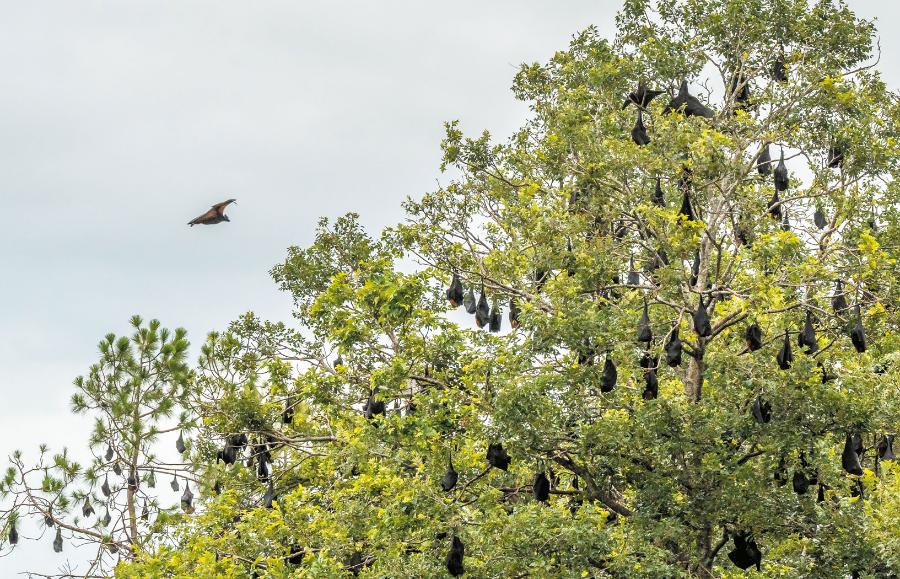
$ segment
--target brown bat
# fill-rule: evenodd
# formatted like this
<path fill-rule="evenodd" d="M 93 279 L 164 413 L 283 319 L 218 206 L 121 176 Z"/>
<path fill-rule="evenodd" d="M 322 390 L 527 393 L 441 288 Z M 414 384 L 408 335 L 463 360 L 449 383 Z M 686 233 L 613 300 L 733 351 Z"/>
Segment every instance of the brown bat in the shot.
<path fill-rule="evenodd" d="M 211 209 L 188 223 L 191 226 L 199 224 L 216 224 L 223 221 L 230 222 L 230 219 L 224 213 L 225 208 L 230 204 L 237 201 L 234 199 L 229 199 L 229 200 L 215 204 Z"/>

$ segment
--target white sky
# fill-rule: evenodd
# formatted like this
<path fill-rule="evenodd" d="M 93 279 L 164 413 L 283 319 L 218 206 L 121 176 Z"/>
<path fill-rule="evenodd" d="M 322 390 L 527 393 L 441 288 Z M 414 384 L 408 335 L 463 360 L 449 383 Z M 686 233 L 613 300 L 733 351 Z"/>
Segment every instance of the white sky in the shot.
<path fill-rule="evenodd" d="M 400 201 L 436 187 L 444 120 L 460 119 L 464 131 L 473 136 L 486 127 L 502 140 L 524 120 L 525 106 L 513 100 L 509 87 L 519 62 L 545 61 L 575 33 L 592 23 L 611 36 L 619 0 L 421 2 L 180 0 L 176 2 L 0 0 L 0 347 L 0 458 L 18 447 L 33 457 L 38 443 L 82 447 L 88 423 L 68 413 L 72 380 L 97 359 L 96 344 L 107 332 L 125 333 L 132 313 L 188 329 L 194 345 L 250 308 L 265 318 L 290 321 L 290 299 L 277 291 L 266 272 L 284 257 L 287 246 L 309 244 L 317 218 L 357 211 L 373 232 L 402 218 Z M 900 80 L 900 39 L 892 34 L 900 8 L 878 0 L 850 0 L 861 17 L 881 16 L 883 75 L 893 89 Z M 0 559 L 0 576 L 28 570 L 53 573 L 71 551 L 53 554 L 50 533 L 38 543 L 23 540 L 13 556 Z M 189 229 L 185 223 L 216 202 L 232 197 L 239 201 L 227 211 L 233 222 Z"/>

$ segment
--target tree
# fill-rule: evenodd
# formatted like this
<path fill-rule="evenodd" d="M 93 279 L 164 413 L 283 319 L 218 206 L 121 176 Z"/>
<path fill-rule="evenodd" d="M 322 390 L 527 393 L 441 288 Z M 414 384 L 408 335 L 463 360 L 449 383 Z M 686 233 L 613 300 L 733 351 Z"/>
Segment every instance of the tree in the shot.
<path fill-rule="evenodd" d="M 165 538 L 168 525 L 176 519 L 175 510 L 160 505 L 155 489 L 157 477 L 175 474 L 180 466 L 161 461 L 153 451 L 160 435 L 191 427 L 192 423 L 184 409 L 178 417 L 172 417 L 188 404 L 191 387 L 191 372 L 186 362 L 188 343 L 184 329 L 169 332 L 155 319 L 146 324 L 136 315 L 130 320 L 135 333 L 129 338 L 108 334 L 99 344 L 100 360 L 75 381 L 76 392 L 72 398 L 72 412 L 94 416 L 94 425 L 88 442 L 93 458 L 86 468 L 71 457 L 68 448 L 54 455 L 46 445 L 41 445 L 38 459 L 31 464 L 21 451 L 15 451 L 0 488 L 5 504 L 5 535 L 8 546 L 14 546 L 19 520 L 30 518 L 38 519 L 55 535 L 54 549 L 58 552 L 71 542 L 96 546 L 95 553 L 84 567 L 69 562 L 61 568 L 59 576 L 107 576 L 119 560 L 130 560 L 137 552 L 150 548 Z"/>
<path fill-rule="evenodd" d="M 457 171 L 452 183 L 405 204 L 408 220 L 372 239 L 351 215 L 321 225 L 309 249 L 292 248 L 272 276 L 294 299 L 298 331 L 247 316 L 208 340 L 202 355 L 194 407 L 204 418 L 196 464 L 225 490 L 204 496 L 204 511 L 181 528 L 178 543 L 147 551 L 118 571 L 126 577 L 166 574 L 284 577 L 301 569 L 312 576 L 515 576 L 712 577 L 747 573 L 775 577 L 889 576 L 900 572 L 900 530 L 895 516 L 900 480 L 889 438 L 900 425 L 897 364 L 898 106 L 875 70 L 874 28 L 835 0 L 627 0 L 617 19 L 619 34 L 610 42 L 588 28 L 546 64 L 523 65 L 513 85 L 516 96 L 531 103 L 532 118 L 505 144 L 464 136 L 456 123 L 448 123 L 443 166 Z M 511 331 L 478 331 L 451 310 L 461 302 L 487 329 L 497 329 L 501 307 L 515 326 Z M 233 465 L 214 462 L 230 446 L 239 446 Z"/>

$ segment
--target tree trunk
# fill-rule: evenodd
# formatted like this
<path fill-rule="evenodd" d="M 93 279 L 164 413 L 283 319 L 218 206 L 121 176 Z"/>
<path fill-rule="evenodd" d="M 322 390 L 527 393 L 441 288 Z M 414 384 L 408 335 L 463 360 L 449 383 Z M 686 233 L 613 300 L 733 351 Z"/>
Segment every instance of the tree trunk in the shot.
<path fill-rule="evenodd" d="M 700 402 L 702 395 L 703 377 L 705 366 L 703 359 L 704 352 L 701 350 L 690 358 L 689 366 L 684 381 L 684 391 L 689 400 L 696 402 Z"/>
<path fill-rule="evenodd" d="M 136 489 L 129 485 L 127 491 L 127 505 L 129 521 L 129 530 L 130 540 L 132 544 L 132 551 L 136 552 L 138 545 L 138 538 L 137 517 L 135 501 Z"/>

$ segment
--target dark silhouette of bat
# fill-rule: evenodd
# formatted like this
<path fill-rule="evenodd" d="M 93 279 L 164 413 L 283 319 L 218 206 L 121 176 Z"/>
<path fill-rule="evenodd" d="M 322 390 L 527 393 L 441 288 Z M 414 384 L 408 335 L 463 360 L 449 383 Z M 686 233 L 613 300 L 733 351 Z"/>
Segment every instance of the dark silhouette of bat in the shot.
<path fill-rule="evenodd" d="M 632 103 L 636 105 L 641 109 L 646 108 L 653 99 L 665 92 L 661 91 L 647 89 L 643 81 L 638 84 L 637 89 L 629 94 L 626 98 L 622 106 L 622 110 L 626 108 Z"/>
<path fill-rule="evenodd" d="M 753 323 L 747 327 L 745 334 L 745 340 L 749 351 L 754 351 L 759 350 L 762 346 L 762 332 L 760 327 L 757 323 Z"/>
<path fill-rule="evenodd" d="M 690 196 L 690 191 L 687 189 L 685 189 L 684 193 L 681 207 L 679 211 L 679 215 L 684 215 L 688 221 L 696 221 L 696 216 L 693 210 L 691 201 Z"/>
<path fill-rule="evenodd" d="M 641 361 L 641 365 L 645 370 L 645 388 L 642 394 L 643 400 L 655 400 L 658 396 L 658 379 L 656 369 L 658 365 L 658 358 L 650 356 L 649 354 L 645 353 Z"/>
<path fill-rule="evenodd" d="M 186 450 L 186 446 L 183 437 L 183 432 L 180 432 L 178 439 L 176 441 L 176 448 L 179 453 L 183 455 Z"/>
<path fill-rule="evenodd" d="M 446 567 L 451 576 L 457 577 L 465 573 L 463 562 L 464 552 L 464 544 L 455 534 L 452 538 L 451 548 L 448 552 L 446 559 Z"/>
<path fill-rule="evenodd" d="M 855 326 L 850 331 L 850 335 L 852 343 L 858 353 L 866 352 L 866 340 L 864 328 L 861 322 L 860 306 L 856 305 L 856 313 L 857 321 Z"/>
<path fill-rule="evenodd" d="M 541 472 L 536 475 L 533 485 L 533 494 L 536 500 L 540 502 L 547 503 L 549 498 L 550 484 L 549 480 L 544 472 Z"/>
<path fill-rule="evenodd" d="M 85 497 L 85 501 L 82 508 L 82 512 L 84 517 L 86 518 L 93 515 L 95 511 L 92 506 L 88 497 Z"/>
<path fill-rule="evenodd" d="M 273 502 L 279 499 L 274 491 L 273 484 L 270 478 L 268 482 L 268 487 L 262 499 L 263 506 L 268 509 L 273 508 Z"/>
<path fill-rule="evenodd" d="M 699 250 L 695 251 L 694 259 L 691 266 L 691 274 L 689 279 L 689 283 L 690 287 L 695 287 L 698 282 L 700 266 L 700 259 Z"/>
<path fill-rule="evenodd" d="M 667 114 L 672 111 L 680 112 L 686 116 L 699 116 L 705 118 L 713 118 L 714 112 L 705 106 L 695 97 L 689 93 L 687 81 L 683 81 L 680 87 L 678 95 L 664 108 L 663 113 Z"/>
<path fill-rule="evenodd" d="M 750 102 L 750 93 L 749 82 L 745 75 L 738 73 L 733 76 L 729 87 L 731 96 L 732 94 L 733 96 L 735 104 L 735 109 L 743 109 L 746 104 Z"/>
<path fill-rule="evenodd" d="M 493 333 L 497 333 L 501 330 L 502 318 L 501 312 L 498 304 L 496 300 L 494 300 L 489 319 L 489 331 Z"/>
<path fill-rule="evenodd" d="M 813 218 L 815 226 L 819 229 L 823 229 L 828 225 L 827 219 L 824 213 L 820 207 L 816 207 Z"/>
<path fill-rule="evenodd" d="M 753 537 L 750 533 L 738 531 L 733 535 L 734 549 L 728 553 L 729 559 L 739 568 L 745 570 L 754 565 L 756 566 L 758 571 L 761 570 L 761 566 L 762 554 Z"/>
<path fill-rule="evenodd" d="M 192 503 L 194 496 L 192 492 L 189 487 L 189 483 L 186 483 L 184 492 L 181 497 L 180 501 L 182 510 L 188 514 L 192 514 L 195 510 Z"/>
<path fill-rule="evenodd" d="M 878 456 L 880 460 L 896 460 L 894 455 L 892 446 L 894 437 L 893 435 L 883 435 L 877 445 Z"/>
<path fill-rule="evenodd" d="M 842 467 L 847 473 L 858 476 L 862 476 L 863 472 L 859 459 L 859 454 L 856 449 L 856 442 L 855 437 L 848 433 L 846 435 L 844 450 L 842 454 Z"/>
<path fill-rule="evenodd" d="M 781 209 L 781 201 L 778 193 L 778 189 L 776 188 L 771 199 L 770 200 L 767 205 L 768 211 L 771 217 L 777 221 L 781 221 L 783 217 Z"/>
<path fill-rule="evenodd" d="M 758 423 L 762 424 L 770 422 L 771 418 L 771 403 L 760 395 L 756 399 L 752 407 L 751 411 L 754 418 Z"/>
<path fill-rule="evenodd" d="M 757 158 L 757 163 L 756 167 L 759 174 L 765 176 L 771 175 L 772 170 L 772 161 L 770 153 L 769 144 L 766 144 L 762 149 L 762 150 Z"/>
<path fill-rule="evenodd" d="M 642 114 L 641 110 L 638 110 L 638 114 L 635 126 L 634 127 L 631 132 L 633 142 L 639 146 L 644 146 L 650 143 L 651 140 L 648 135 L 642 118 Z"/>
<path fill-rule="evenodd" d="M 455 470 L 452 464 L 452 460 L 450 460 L 446 471 L 442 478 L 441 482 L 441 486 L 444 491 L 447 492 L 451 491 L 456 485 L 458 481 L 458 474 Z"/>
<path fill-rule="evenodd" d="M 462 302 L 465 309 L 468 314 L 474 314 L 476 311 L 476 300 L 474 296 L 474 292 L 472 287 L 470 286 L 468 291 L 465 295 Z"/>
<path fill-rule="evenodd" d="M 699 301 L 698 309 L 693 314 L 693 321 L 695 332 L 701 337 L 707 337 L 711 335 L 712 331 L 710 320 L 707 310 L 707 304 L 704 304 L 702 294 Z"/>
<path fill-rule="evenodd" d="M 516 300 L 510 300 L 509 319 L 510 324 L 513 329 L 518 328 L 520 324 L 519 319 L 519 315 L 520 311 L 515 301 Z"/>
<path fill-rule="evenodd" d="M 794 359 L 792 353 L 788 330 L 785 334 L 783 346 L 776 356 L 777 363 L 782 370 L 786 370 L 790 368 Z"/>
<path fill-rule="evenodd" d="M 613 390 L 617 381 L 617 368 L 613 361 L 610 358 L 608 353 L 604 364 L 604 368 L 601 377 L 601 392 L 607 393 Z"/>
<path fill-rule="evenodd" d="M 813 482 L 813 480 L 806 477 L 804 473 L 798 470 L 794 472 L 792 480 L 792 486 L 795 493 L 799 495 L 805 495 L 809 487 Z"/>
<path fill-rule="evenodd" d="M 660 207 L 665 207 L 665 202 L 663 192 L 661 188 L 661 180 L 657 176 L 655 189 L 651 199 L 653 203 Z"/>
<path fill-rule="evenodd" d="M 676 325 L 671 333 L 670 337 L 664 347 L 666 356 L 667 365 L 674 367 L 680 366 L 682 359 L 682 343 L 679 336 L 679 327 Z"/>
<path fill-rule="evenodd" d="M 221 221 L 230 222 L 230 219 L 224 213 L 225 208 L 230 204 L 236 202 L 235 198 L 215 204 L 206 212 L 188 223 L 191 226 L 201 224 L 207 225 L 220 223 Z"/>
<path fill-rule="evenodd" d="M 503 447 L 501 443 L 491 443 L 488 447 L 486 455 L 487 461 L 493 467 L 506 471 L 511 461 L 511 459 Z"/>
<path fill-rule="evenodd" d="M 789 176 L 784 157 L 784 152 L 782 148 L 779 162 L 774 171 L 774 181 L 776 192 L 782 192 L 787 191 L 789 184 Z"/>
<path fill-rule="evenodd" d="M 652 331 L 650 325 L 650 321 L 648 313 L 648 305 L 646 300 L 644 300 L 642 316 L 639 322 L 636 337 L 636 341 L 649 344 L 652 340 Z"/>
<path fill-rule="evenodd" d="M 457 307 L 464 301 L 464 294 L 462 285 L 460 280 L 458 274 L 454 272 L 450 286 L 446 291 L 447 298 L 453 308 Z"/>
<path fill-rule="evenodd" d="M 635 286 L 640 285 L 640 277 L 638 272 L 634 268 L 634 260 L 632 255 L 629 261 L 629 270 L 627 274 L 627 285 L 631 286 Z"/>
<path fill-rule="evenodd" d="M 783 44 L 771 67 L 771 75 L 774 80 L 780 83 L 786 83 L 788 80 L 788 72 Z"/>
<path fill-rule="evenodd" d="M 298 545 L 294 545 L 291 549 L 291 554 L 288 555 L 285 560 L 292 565 L 298 566 L 301 565 L 305 556 L 305 549 Z"/>
<path fill-rule="evenodd" d="M 849 306 L 845 297 L 842 282 L 839 278 L 836 282 L 835 292 L 832 298 L 832 306 L 836 315 L 839 315 L 850 307 Z"/>
<path fill-rule="evenodd" d="M 484 327 L 490 323 L 491 317 L 490 309 L 483 286 L 476 307 L 475 317 L 476 325 L 479 329 Z"/>
<path fill-rule="evenodd" d="M 811 354 L 816 352 L 818 349 L 818 343 L 816 337 L 815 329 L 813 323 L 813 315 L 811 310 L 807 310 L 805 324 L 802 331 L 798 336 L 798 345 L 807 347 L 807 353 Z"/>

